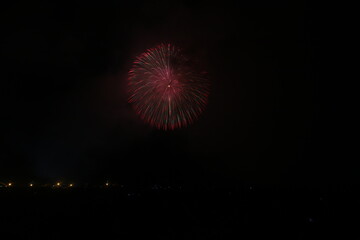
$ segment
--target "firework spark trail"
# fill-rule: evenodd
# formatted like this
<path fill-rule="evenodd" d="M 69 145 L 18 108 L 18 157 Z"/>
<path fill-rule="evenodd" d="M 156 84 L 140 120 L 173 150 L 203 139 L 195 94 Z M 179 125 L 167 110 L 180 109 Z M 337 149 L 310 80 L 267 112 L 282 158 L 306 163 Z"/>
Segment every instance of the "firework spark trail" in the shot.
<path fill-rule="evenodd" d="M 154 48 L 150 49 L 136 58 L 131 70 L 129 72 L 128 90 L 130 95 L 129 100 L 140 117 L 151 125 L 161 129 L 168 130 L 183 127 L 194 122 L 202 112 L 206 105 L 209 92 L 209 85 L 206 79 L 201 75 L 192 70 L 192 66 L 186 57 L 184 57 L 179 49 L 170 44 L 162 44 Z"/>

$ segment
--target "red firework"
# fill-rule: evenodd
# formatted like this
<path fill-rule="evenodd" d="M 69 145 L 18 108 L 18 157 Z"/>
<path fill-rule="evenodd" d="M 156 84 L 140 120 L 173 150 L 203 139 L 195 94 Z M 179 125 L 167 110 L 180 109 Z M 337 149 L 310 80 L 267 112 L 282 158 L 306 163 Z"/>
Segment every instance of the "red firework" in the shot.
<path fill-rule="evenodd" d="M 144 121 L 157 128 L 167 130 L 183 127 L 194 122 L 205 108 L 209 92 L 209 86 L 208 82 L 203 76 L 203 74 L 197 73 L 189 60 L 182 54 L 180 49 L 170 44 L 162 44 L 154 48 L 148 50 L 136 58 L 131 70 L 129 72 L 129 80 L 128 84 L 129 100 L 136 112 Z"/>

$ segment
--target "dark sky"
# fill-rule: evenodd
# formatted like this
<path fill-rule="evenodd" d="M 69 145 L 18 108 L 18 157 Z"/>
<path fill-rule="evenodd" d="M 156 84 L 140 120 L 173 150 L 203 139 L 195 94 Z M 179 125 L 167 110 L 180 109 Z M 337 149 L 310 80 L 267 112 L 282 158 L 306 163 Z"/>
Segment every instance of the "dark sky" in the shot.
<path fill-rule="evenodd" d="M 95 4 L 73 1 L 69 3 L 46 1 L 36 3 L 29 1 L 1 7 L 1 58 L 3 69 L 1 73 L 1 100 L 3 148 L 0 153 L 0 181 L 54 181 L 58 179 L 81 181 L 101 181 L 107 178 L 131 184 L 176 183 L 206 186 L 257 183 L 269 183 L 311 185 L 355 181 L 355 170 L 348 167 L 347 162 L 342 159 L 345 147 L 342 138 L 340 106 L 333 94 L 337 88 L 331 79 L 323 80 L 324 58 L 322 54 L 324 21 L 317 7 L 303 1 L 251 1 L 252 3 L 229 3 L 205 1 L 194 3 L 190 1 L 107 1 L 99 1 Z M 207 70 L 212 87 L 208 107 L 196 123 L 184 129 L 166 132 L 153 129 L 140 121 L 127 102 L 125 85 L 128 71 L 134 58 L 148 48 L 168 41 L 179 46 Z"/>

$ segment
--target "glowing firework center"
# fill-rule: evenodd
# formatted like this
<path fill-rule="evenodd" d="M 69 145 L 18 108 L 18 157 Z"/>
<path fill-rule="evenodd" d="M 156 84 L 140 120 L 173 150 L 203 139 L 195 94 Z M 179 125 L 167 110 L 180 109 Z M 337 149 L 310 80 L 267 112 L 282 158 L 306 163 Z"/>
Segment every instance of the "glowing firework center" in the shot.
<path fill-rule="evenodd" d="M 181 54 L 181 50 L 170 44 L 162 44 L 149 50 L 137 57 L 129 73 L 128 92 L 129 90 L 129 100 L 136 112 L 144 121 L 157 128 L 166 130 L 178 128 L 186 126 L 194 122 L 206 107 L 209 90 L 209 85 L 207 80 L 203 76 L 192 69 L 192 64 Z"/>

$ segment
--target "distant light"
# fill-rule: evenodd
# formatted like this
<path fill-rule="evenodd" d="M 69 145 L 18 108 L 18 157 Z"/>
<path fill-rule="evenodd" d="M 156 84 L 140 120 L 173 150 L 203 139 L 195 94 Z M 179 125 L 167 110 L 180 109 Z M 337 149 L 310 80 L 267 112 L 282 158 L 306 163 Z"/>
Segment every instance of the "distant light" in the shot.
<path fill-rule="evenodd" d="M 108 186 L 109 186 L 109 183 L 107 181 L 105 185 Z"/>
<path fill-rule="evenodd" d="M 69 187 L 73 187 L 73 184 L 69 184 Z"/>
<path fill-rule="evenodd" d="M 59 186 L 62 184 L 59 182 L 57 182 L 56 185 Z"/>
<path fill-rule="evenodd" d="M 8 186 L 12 186 L 12 185 L 11 181 L 9 184 L 8 182 Z"/>
<path fill-rule="evenodd" d="M 31 183 L 28 185 L 31 187 L 33 187 L 33 184 Z"/>

